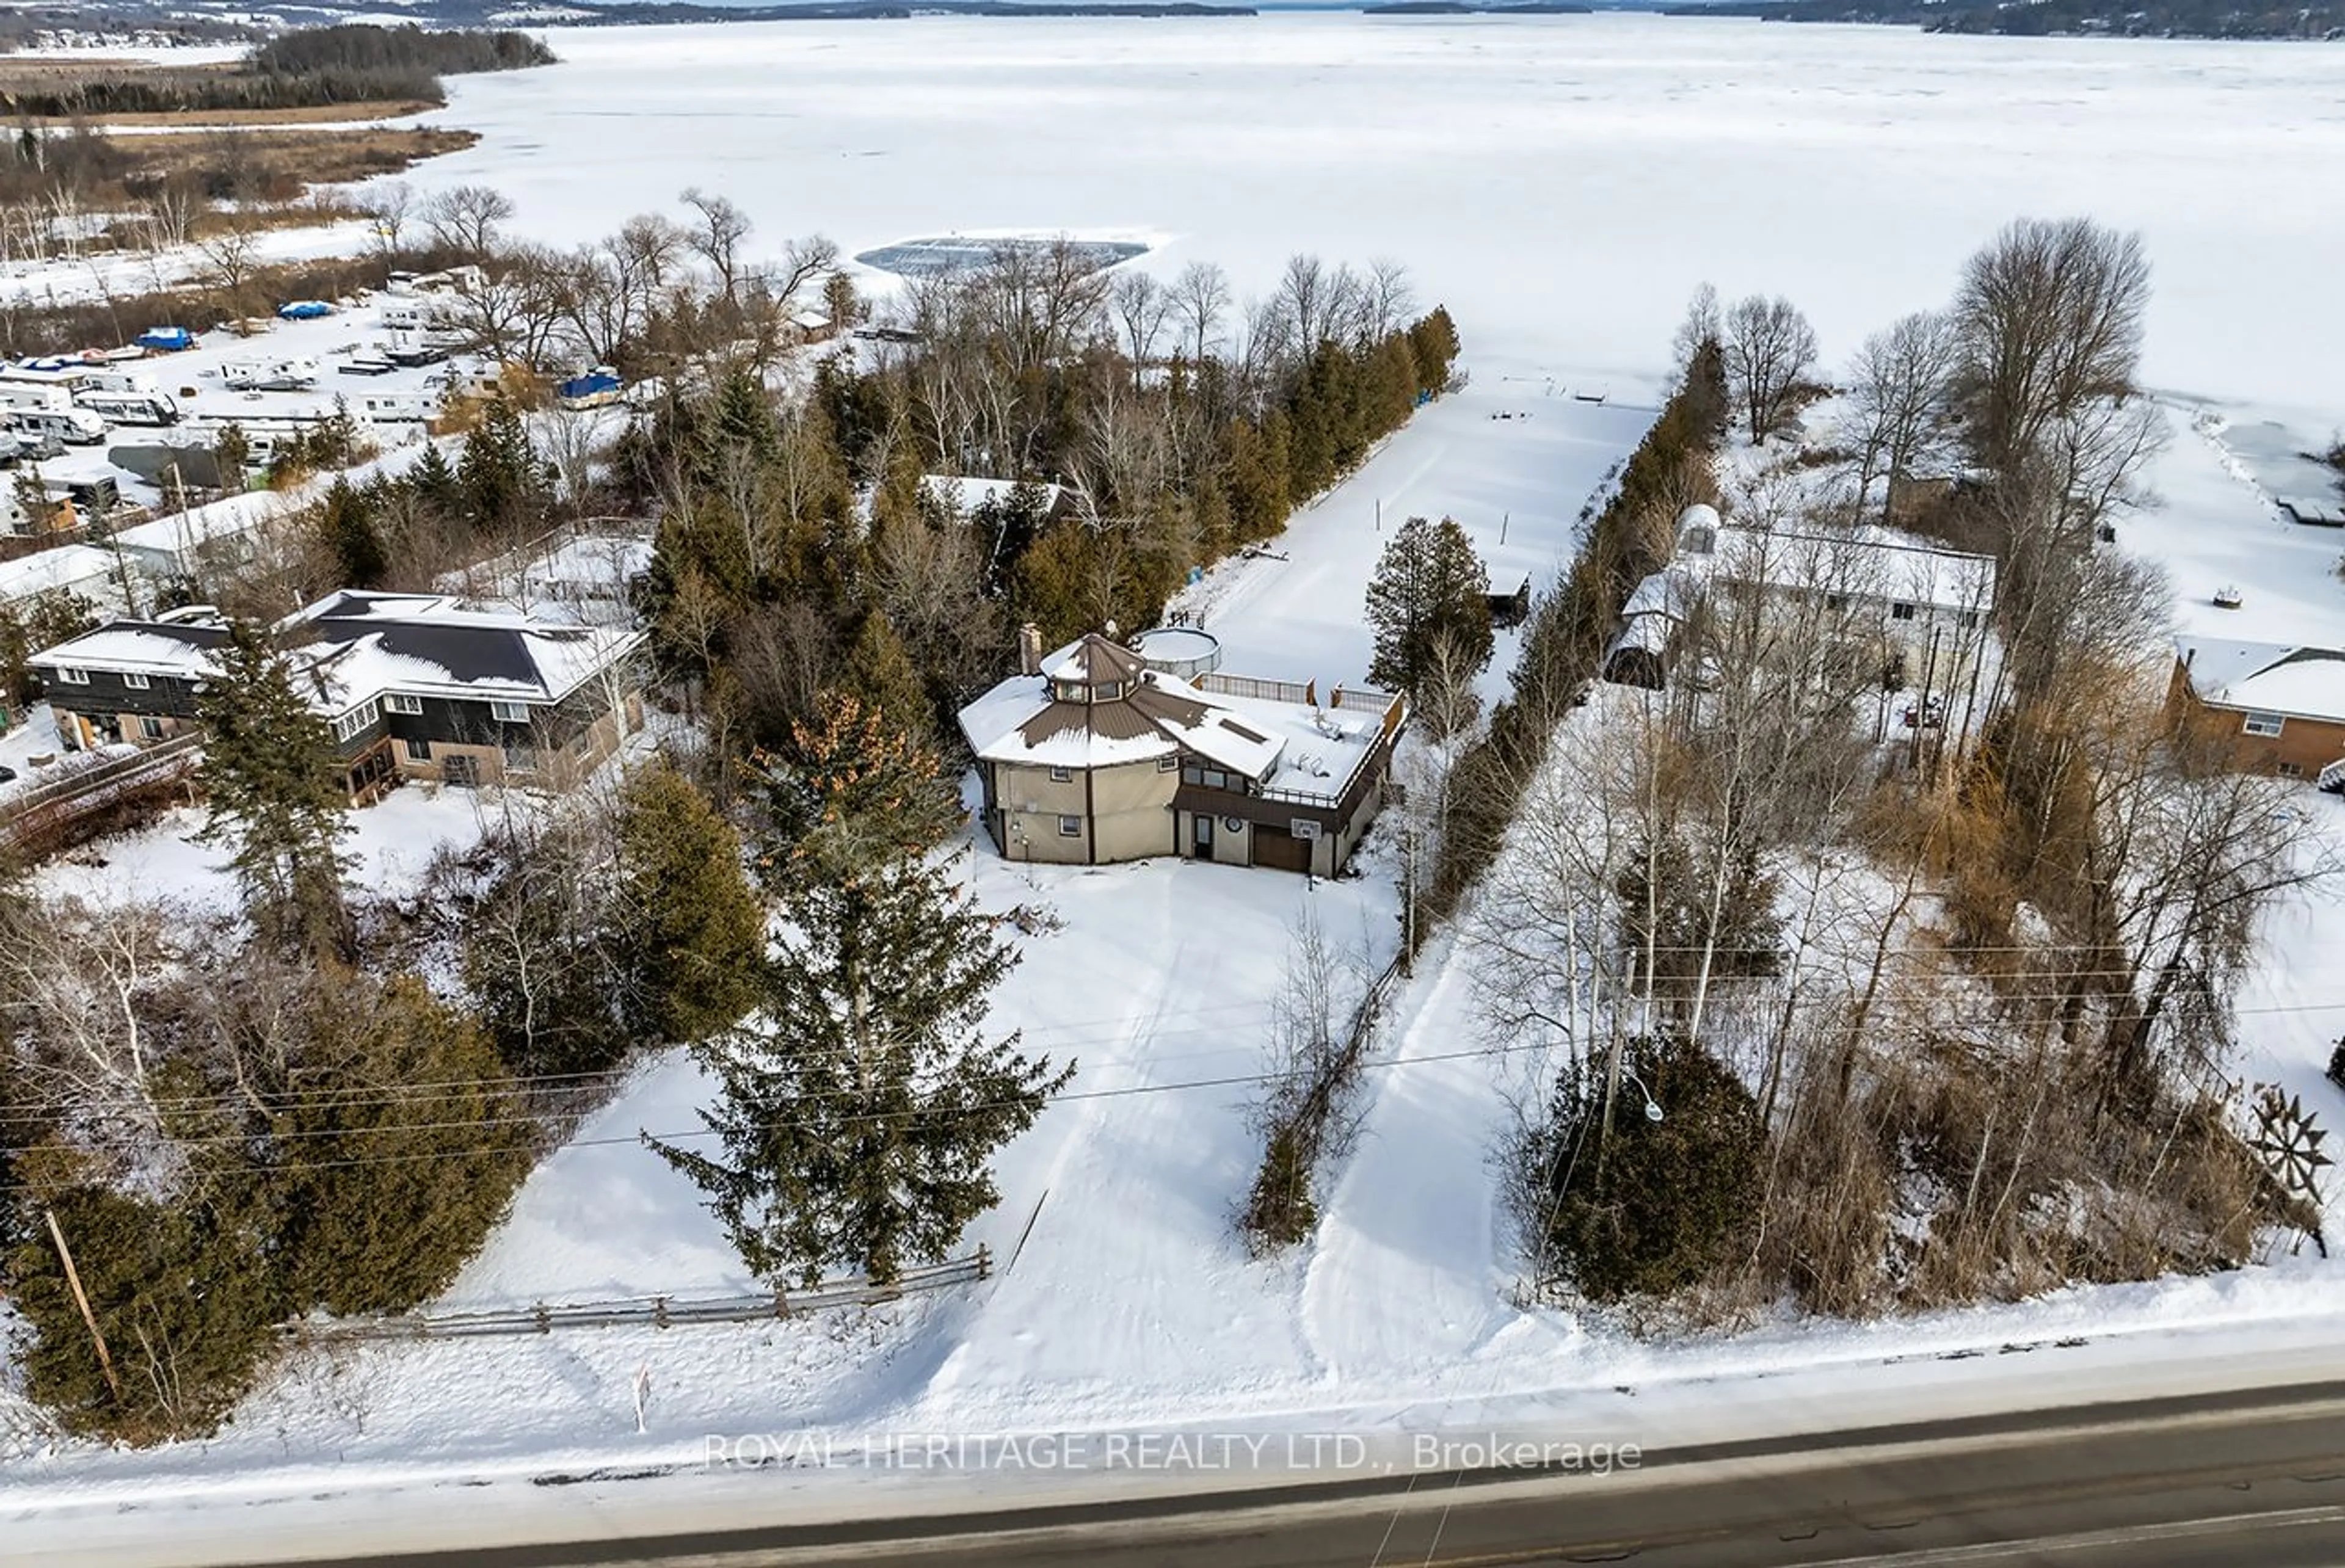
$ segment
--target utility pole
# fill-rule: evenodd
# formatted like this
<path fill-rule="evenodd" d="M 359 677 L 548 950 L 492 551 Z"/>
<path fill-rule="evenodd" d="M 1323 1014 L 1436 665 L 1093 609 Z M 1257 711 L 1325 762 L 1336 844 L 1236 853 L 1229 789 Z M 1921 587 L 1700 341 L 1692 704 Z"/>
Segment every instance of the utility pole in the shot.
<path fill-rule="evenodd" d="M 52 1209 L 45 1208 L 44 1215 L 60 1256 L 68 1283 L 88 1330 L 109 1389 L 116 1399 L 120 1400 L 122 1391 L 106 1343 L 80 1280 L 67 1244 Z"/>

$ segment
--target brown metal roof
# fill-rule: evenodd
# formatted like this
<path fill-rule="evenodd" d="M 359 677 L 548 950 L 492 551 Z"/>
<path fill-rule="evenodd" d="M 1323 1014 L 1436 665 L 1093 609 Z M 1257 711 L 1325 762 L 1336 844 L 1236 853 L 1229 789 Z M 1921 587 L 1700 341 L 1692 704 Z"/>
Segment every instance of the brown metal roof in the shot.
<path fill-rule="evenodd" d="M 1118 701 L 1091 703 L 1052 701 L 1019 726 L 1018 733 L 1029 746 L 1038 745 L 1055 736 L 1071 732 L 1082 732 L 1108 740 L 1134 740 L 1152 737 L 1158 733 L 1147 717 L 1128 703 Z"/>
<path fill-rule="evenodd" d="M 1113 682 L 1138 683 L 1147 667 L 1137 654 L 1096 633 L 1089 633 L 1079 639 L 1073 649 L 1071 662 L 1077 667 L 1069 673 L 1064 661 L 1051 667 L 1052 679 L 1075 681 L 1092 685 Z"/>

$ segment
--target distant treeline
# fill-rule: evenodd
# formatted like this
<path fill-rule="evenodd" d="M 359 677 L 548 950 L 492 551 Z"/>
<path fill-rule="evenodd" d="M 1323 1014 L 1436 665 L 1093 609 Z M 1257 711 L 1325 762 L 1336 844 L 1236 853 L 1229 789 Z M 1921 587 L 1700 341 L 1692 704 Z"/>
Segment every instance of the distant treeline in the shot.
<path fill-rule="evenodd" d="M 518 69 L 553 63 L 554 56 L 540 42 L 516 31 L 428 32 L 415 27 L 350 24 L 292 32 L 262 44 L 246 61 L 228 69 L 169 66 L 56 80 L 24 79 L 0 86 L 0 106 L 12 115 L 35 117 L 105 116 L 114 115 L 269 110 L 396 100 L 445 103 L 442 76 Z"/>
<path fill-rule="evenodd" d="M 1670 9 L 1668 15 L 1752 16 L 1766 20 L 1903 25 L 1940 33 L 2027 35 L 2096 35 L 2247 39 L 2333 39 L 2345 37 L 2345 4 L 2338 0 L 2309 0 L 2306 4 L 2238 3 L 2234 0 L 2039 0 L 2020 6 L 1992 0 L 1730 0 L 1726 4 L 1689 5 Z"/>

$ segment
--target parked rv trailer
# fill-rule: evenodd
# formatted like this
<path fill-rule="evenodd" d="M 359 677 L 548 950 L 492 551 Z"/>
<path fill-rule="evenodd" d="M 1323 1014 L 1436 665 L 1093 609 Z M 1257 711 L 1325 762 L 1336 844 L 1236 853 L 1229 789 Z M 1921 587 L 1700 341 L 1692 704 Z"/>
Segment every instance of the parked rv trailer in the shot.
<path fill-rule="evenodd" d="M 94 445 L 105 440 L 109 427 L 104 419 L 90 410 L 67 405 L 63 407 L 13 408 L 6 412 L 11 427 L 20 432 L 46 434 L 66 444 Z"/>
<path fill-rule="evenodd" d="M 10 379 L 0 379 L 0 410 L 34 410 L 68 408 L 72 405 L 71 389 L 68 385 L 48 380 L 26 381 Z"/>
<path fill-rule="evenodd" d="M 275 391 L 304 390 L 315 386 L 320 377 L 320 368 L 313 359 L 292 359 L 272 361 L 236 361 L 222 365 L 219 375 L 224 386 L 232 390 Z"/>
<path fill-rule="evenodd" d="M 118 423 L 145 426 L 165 426 L 177 423 L 181 416 L 178 403 L 169 394 L 156 390 L 146 391 L 87 389 L 76 392 L 75 401 L 80 406 Z"/>

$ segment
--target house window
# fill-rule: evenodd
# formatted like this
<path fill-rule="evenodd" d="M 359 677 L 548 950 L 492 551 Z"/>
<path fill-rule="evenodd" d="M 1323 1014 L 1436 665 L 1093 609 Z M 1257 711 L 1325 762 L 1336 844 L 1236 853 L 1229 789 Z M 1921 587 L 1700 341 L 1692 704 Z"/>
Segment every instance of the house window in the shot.
<path fill-rule="evenodd" d="M 1893 620 L 1906 622 L 1915 619 L 1916 608 L 1914 604 L 1908 602 L 1893 602 L 1891 607 L 1891 615 Z"/>
<path fill-rule="evenodd" d="M 1181 771 L 1183 783 L 1200 785 L 1203 782 L 1203 771 L 1195 765 L 1183 765 Z"/>
<path fill-rule="evenodd" d="M 1845 610 L 1848 604 L 1847 596 L 1840 594 L 1829 594 L 1825 600 L 1825 605 L 1828 612 L 1837 612 Z"/>
<path fill-rule="evenodd" d="M 148 741 L 158 741 L 164 738 L 165 733 L 161 719 L 150 716 L 143 716 L 139 722 L 141 734 L 143 739 Z"/>
<path fill-rule="evenodd" d="M 1976 611 L 1964 611 L 1958 615 L 1958 624 L 1964 629 L 1972 629 L 1977 626 L 1979 618 Z"/>
<path fill-rule="evenodd" d="M 333 723 L 333 733 L 338 742 L 347 742 L 374 723 L 379 717 L 380 711 L 378 702 L 371 701 L 339 718 Z"/>
<path fill-rule="evenodd" d="M 2276 737 L 2281 733 L 2284 726 L 2284 716 L 2277 713 L 2249 713 L 2245 717 L 2243 728 L 2246 734 L 2265 737 Z"/>
<path fill-rule="evenodd" d="M 1200 812 L 1193 817 L 1193 843 L 1195 853 L 1201 855 L 1210 855 L 1213 842 L 1213 819 L 1208 814 Z"/>
<path fill-rule="evenodd" d="M 2277 764 L 2277 772 L 2281 777 L 2300 778 L 2304 776 L 2305 770 L 2301 764 L 2283 761 Z"/>
<path fill-rule="evenodd" d="M 150 688 L 151 681 L 149 676 L 142 673 L 129 672 L 124 673 L 123 680 L 127 688 L 136 690 L 146 690 Z"/>
<path fill-rule="evenodd" d="M 1157 771 L 1163 773 L 1174 772 L 1180 765 L 1178 755 L 1174 754 L 1159 758 L 1157 762 Z"/>
<path fill-rule="evenodd" d="M 61 666 L 55 671 L 56 677 L 59 683 L 66 684 L 89 684 L 89 674 L 86 670 Z"/>
<path fill-rule="evenodd" d="M 404 741 L 405 754 L 408 761 L 418 764 L 426 764 L 431 760 L 431 749 L 430 741 L 411 738 Z"/>
<path fill-rule="evenodd" d="M 383 708 L 389 713 L 410 715 L 419 715 L 423 712 L 421 700 L 416 696 L 393 693 L 381 698 Z"/>
<path fill-rule="evenodd" d="M 1058 819 L 1058 830 L 1060 837 L 1080 837 L 1082 830 L 1082 819 L 1078 815 L 1061 814 Z"/>
<path fill-rule="evenodd" d="M 528 703 L 515 702 L 493 701 L 489 703 L 492 719 L 500 722 L 513 723 L 527 723 L 531 718 Z"/>
<path fill-rule="evenodd" d="M 1071 772 L 1070 768 L 1062 766 L 1053 766 L 1049 769 L 1049 779 L 1054 783 L 1071 783 Z"/>
<path fill-rule="evenodd" d="M 1230 787 L 1227 774 L 1218 770 L 1205 770 L 1203 775 L 1203 783 L 1207 787 L 1217 789 L 1226 789 Z"/>
<path fill-rule="evenodd" d="M 1122 693 L 1122 683 L 1118 682 L 1107 682 L 1100 684 L 1093 689 L 1093 702 L 1113 701 L 1120 699 Z"/>

